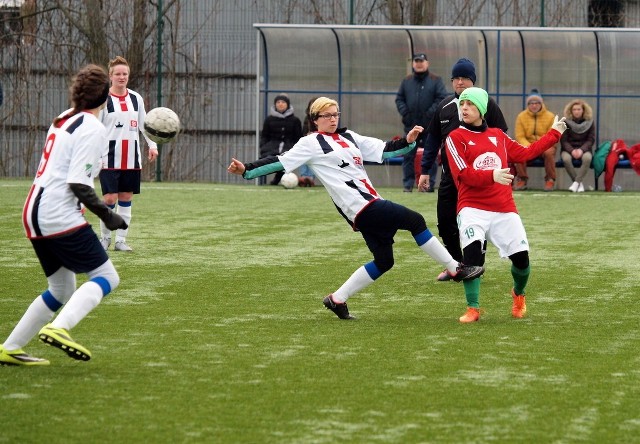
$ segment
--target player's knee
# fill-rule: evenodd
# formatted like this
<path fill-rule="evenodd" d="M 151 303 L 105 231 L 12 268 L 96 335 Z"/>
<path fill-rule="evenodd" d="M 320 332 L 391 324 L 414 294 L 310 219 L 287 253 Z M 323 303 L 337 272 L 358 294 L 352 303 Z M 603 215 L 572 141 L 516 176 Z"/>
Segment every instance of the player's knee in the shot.
<path fill-rule="evenodd" d="M 374 261 L 375 264 L 381 275 L 382 274 L 383 274 L 391 269 L 394 265 L 394 259 L 395 258 L 392 257 L 388 258 L 384 258 L 380 259 L 376 258 Z"/>
<path fill-rule="evenodd" d="M 529 267 L 529 258 L 528 251 L 522 251 L 509 256 L 509 258 L 512 262 L 513 266 L 519 269 L 523 270 Z"/>
<path fill-rule="evenodd" d="M 104 296 L 115 290 L 119 286 L 120 280 L 119 275 L 110 260 L 88 274 L 91 281 L 92 281 L 101 287 Z"/>
<path fill-rule="evenodd" d="M 478 240 L 473 242 L 465 247 L 463 251 L 463 262 L 467 265 L 477 266 L 481 266 L 484 261 L 482 247 L 482 242 Z"/>

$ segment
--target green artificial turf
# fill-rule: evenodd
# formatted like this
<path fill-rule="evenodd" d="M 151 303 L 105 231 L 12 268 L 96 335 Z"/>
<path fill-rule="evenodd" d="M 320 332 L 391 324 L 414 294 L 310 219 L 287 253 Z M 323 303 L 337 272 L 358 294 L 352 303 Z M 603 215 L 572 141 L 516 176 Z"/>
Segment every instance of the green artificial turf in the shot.
<path fill-rule="evenodd" d="M 34 339 L 24 350 L 50 360 L 52 366 L 35 368 L 0 367 L 0 442 L 105 443 L 143 442 L 196 443 L 632 443 L 640 437 L 640 331 L 636 309 L 640 286 L 637 269 L 640 193 L 520 192 L 515 197 L 530 240 L 532 273 L 527 290 L 528 317 L 519 321 L 510 317 L 510 262 L 499 258 L 495 247 L 489 246 L 480 302 L 484 312 L 480 322 L 464 326 L 457 321 L 466 308 L 462 284 L 434 281 L 442 267 L 419 250 L 408 232 L 396 235 L 394 268 L 348 302 L 356 321 L 341 321 L 322 306 L 322 298 L 340 286 L 356 268 L 372 259 L 363 241 L 340 217 L 323 188 L 285 190 L 281 188 L 208 184 L 144 183 L 142 195 L 135 197 L 129 239 L 134 253 L 108 252 L 121 276 L 121 285 L 71 332 L 94 355 L 89 362 L 78 362 Z M 1 180 L 0 191 L 0 343 L 6 337 L 32 300 L 46 288 L 46 281 L 21 225 L 21 209 L 31 181 Z M 383 196 L 421 212 L 436 234 L 435 193 L 402 193 L 400 188 L 379 190 Z M 96 229 L 97 218 L 87 216 Z"/>

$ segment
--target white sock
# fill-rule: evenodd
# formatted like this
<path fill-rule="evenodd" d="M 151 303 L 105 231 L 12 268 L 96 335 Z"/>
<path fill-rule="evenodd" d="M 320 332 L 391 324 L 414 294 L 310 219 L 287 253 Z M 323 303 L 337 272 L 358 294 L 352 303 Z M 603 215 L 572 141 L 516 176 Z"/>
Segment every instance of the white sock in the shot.
<path fill-rule="evenodd" d="M 103 295 L 103 291 L 99 285 L 92 281 L 87 281 L 76 290 L 68 301 L 63 307 L 59 314 L 51 324 L 56 328 L 62 328 L 68 330 L 73 328 L 92 310 L 101 302 Z"/>
<path fill-rule="evenodd" d="M 373 283 L 374 281 L 366 270 L 364 266 L 361 266 L 351 275 L 339 289 L 334 292 L 332 297 L 334 302 L 339 303 L 344 303 L 351 296 L 362 289 Z"/>
<path fill-rule="evenodd" d="M 449 272 L 455 275 L 458 264 L 457 261 L 453 259 L 451 255 L 442 244 L 436 237 L 431 237 L 426 243 L 420 246 L 420 248 L 436 261 L 446 267 Z"/>
<path fill-rule="evenodd" d="M 132 216 L 132 202 L 128 202 L 128 204 L 122 205 L 119 201 L 117 209 L 117 212 L 123 219 L 128 225 L 130 225 Z M 116 232 L 116 241 L 125 241 L 128 233 L 128 229 L 118 229 Z"/>
<path fill-rule="evenodd" d="M 41 296 L 38 296 L 30 305 L 3 345 L 6 350 L 15 350 L 23 348 L 40 330 L 45 325 L 53 318 L 54 312 L 49 309 Z"/>

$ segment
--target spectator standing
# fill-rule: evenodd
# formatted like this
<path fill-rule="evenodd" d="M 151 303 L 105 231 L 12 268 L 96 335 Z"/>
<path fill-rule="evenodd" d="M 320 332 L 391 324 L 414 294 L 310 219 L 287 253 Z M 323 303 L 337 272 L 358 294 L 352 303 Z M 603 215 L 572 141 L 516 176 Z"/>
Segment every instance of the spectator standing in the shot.
<path fill-rule="evenodd" d="M 294 115 L 294 108 L 291 106 L 289 97 L 285 94 L 279 94 L 274 99 L 274 104 L 270 109 L 269 113 L 264 122 L 262 131 L 260 135 L 260 158 L 281 154 L 289 150 L 302 136 L 302 125 L 300 119 Z M 280 171 L 278 171 L 269 185 L 278 185 L 284 173 Z M 267 183 L 264 177 L 258 181 L 261 184 Z"/>
<path fill-rule="evenodd" d="M 302 132 L 303 136 L 311 133 L 317 131 L 317 126 L 313 120 L 310 115 L 310 109 L 313 102 L 319 97 L 314 97 L 309 101 L 305 111 L 305 116 L 303 122 L 303 127 Z M 315 186 L 315 175 L 311 169 L 308 165 L 304 164 L 299 169 L 300 175 L 299 186 L 306 187 L 311 187 Z"/>
<path fill-rule="evenodd" d="M 515 124 L 515 140 L 522 145 L 526 147 L 538 140 L 549 131 L 554 120 L 555 114 L 546 109 L 542 96 L 537 89 L 532 89 L 530 94 L 527 98 L 526 103 L 527 108 L 518 114 Z M 544 191 L 549 192 L 553 191 L 555 186 L 556 174 L 556 145 L 554 145 L 542 153 L 545 171 L 545 178 Z M 528 188 L 528 176 L 526 163 L 515 163 L 516 174 L 517 176 L 514 188 L 517 192 Z"/>
<path fill-rule="evenodd" d="M 525 229 L 516 207 L 511 186 L 513 178 L 508 167 L 508 161 L 524 162 L 537 156 L 549 147 L 557 143 L 566 127 L 564 120 L 555 116 L 549 131 L 527 147 L 522 146 L 498 129 L 488 127 L 483 118 L 487 110 L 488 94 L 481 88 L 468 88 L 460 95 L 459 104 L 463 122 L 459 128 L 451 132 L 446 141 L 447 155 L 453 178 L 458 186 L 459 196 L 457 208 L 459 228 L 465 263 L 475 265 L 484 263 L 484 245 L 487 240 L 496 246 L 501 257 L 510 259 L 513 284 L 511 291 L 512 301 L 512 317 L 523 318 L 526 312 L 525 288 L 530 275 L 529 246 Z M 464 281 L 467 310 L 459 319 L 463 324 L 478 321 L 480 317 L 479 304 L 480 278 Z"/>
<path fill-rule="evenodd" d="M 593 146 L 595 142 L 595 127 L 592 108 L 585 101 L 578 99 L 568 102 L 564 109 L 564 115 L 567 126 L 567 130 L 564 132 L 560 141 L 561 149 L 561 156 L 566 172 L 570 176 L 572 183 L 568 190 L 574 192 L 585 192 L 583 181 L 590 167 L 593 155 Z M 581 160 L 581 164 L 577 172 L 573 164 L 573 160 Z"/>
<path fill-rule="evenodd" d="M 140 193 L 142 159 L 139 133 L 142 133 L 149 147 L 148 159 L 153 162 L 158 156 L 157 144 L 149 139 L 142 131 L 146 114 L 144 101 L 141 95 L 127 87 L 130 73 L 128 61 L 119 55 L 109 62 L 109 74 L 111 85 L 105 108 L 101 111 L 100 118 L 107 131 L 107 145 L 103 162 L 103 168 L 99 176 L 104 200 L 108 207 L 116 210 L 130 227 L 132 216 L 132 204 L 133 196 Z M 114 251 L 131 252 L 132 248 L 125 242 L 129 229 L 118 229 L 116 233 Z M 101 221 L 101 242 L 105 250 L 109 248 L 111 241 L 111 230 Z"/>
<path fill-rule="evenodd" d="M 421 165 L 421 175 L 419 181 L 419 188 L 432 187 L 430 173 L 432 165 L 436 165 L 436 159 L 440 153 L 442 168 L 440 184 L 438 191 L 437 214 L 439 236 L 450 254 L 458 261 L 462 262 L 462 253 L 457 222 L 457 213 L 458 191 L 452 177 L 446 153 L 445 141 L 449 133 L 460 126 L 462 119 L 459 114 L 458 103 L 460 94 L 468 88 L 474 86 L 476 79 L 475 66 L 471 60 L 462 57 L 452 66 L 451 80 L 454 93 L 440 102 L 426 132 L 426 142 Z M 502 112 L 498 105 L 493 99 L 489 97 L 485 119 L 489 127 L 498 128 L 506 133 L 508 128 Z M 438 277 L 438 281 L 449 281 L 451 277 L 447 270 L 443 270 Z"/>
<path fill-rule="evenodd" d="M 436 237 L 430 232 L 422 215 L 399 204 L 383 199 L 375 189 L 368 176 L 364 166 L 365 161 L 382 163 L 384 159 L 402 154 L 414 148 L 414 142 L 423 129 L 420 125 L 410 130 L 405 137 L 387 142 L 371 137 L 363 136 L 345 128 L 338 128 L 340 113 L 338 102 L 326 97 L 320 97 L 312 104 L 310 113 L 319 130 L 304 137 L 288 152 L 245 164 L 234 158 L 228 168 L 229 172 L 250 179 L 277 171 L 292 171 L 306 163 L 310 166 L 321 180 L 340 214 L 355 231 L 359 231 L 373 256 L 372 261 L 357 268 L 342 286 L 323 299 L 324 306 L 335 313 L 341 319 L 352 319 L 346 302 L 349 297 L 371 284 L 394 266 L 393 244 L 395 235 L 399 229 L 409 231 L 420 249 L 449 270 L 456 280 L 474 279 L 484 272 L 484 267 L 468 267 L 455 261 Z"/>
<path fill-rule="evenodd" d="M 397 109 L 401 116 L 405 134 L 409 132 L 415 125 L 426 127 L 431 120 L 436 110 L 437 105 L 448 95 L 441 77 L 429 72 L 429 62 L 425 53 L 415 53 L 412 58 L 412 74 L 403 79 L 397 92 L 395 101 Z M 416 149 L 403 155 L 403 191 L 411 192 L 416 182 L 415 162 Z M 437 172 L 437 164 L 435 163 L 430 171 L 431 183 L 429 190 L 433 190 Z M 424 147 L 424 136 L 422 133 L 417 141 L 417 147 Z"/>

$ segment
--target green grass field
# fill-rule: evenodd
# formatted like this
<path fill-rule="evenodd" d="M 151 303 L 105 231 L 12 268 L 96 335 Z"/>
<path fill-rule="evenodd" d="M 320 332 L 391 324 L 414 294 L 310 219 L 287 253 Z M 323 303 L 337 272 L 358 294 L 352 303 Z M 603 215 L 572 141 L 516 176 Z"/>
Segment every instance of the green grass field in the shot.
<path fill-rule="evenodd" d="M 75 339 L 93 351 L 92 361 L 78 362 L 34 339 L 25 350 L 51 360 L 50 367 L 30 368 L 0 367 L 0 442 L 113 443 L 625 443 L 640 442 L 640 327 L 636 310 L 640 288 L 636 262 L 640 243 L 638 224 L 640 193 L 517 193 L 516 200 L 531 242 L 532 273 L 528 289 L 528 317 L 519 321 L 510 318 L 510 265 L 490 246 L 481 292 L 482 321 L 468 326 L 456 321 L 466 308 L 462 284 L 434 282 L 441 267 L 421 252 L 407 231 L 396 235 L 396 267 L 348 303 L 358 321 L 341 321 L 322 306 L 322 298 L 337 288 L 356 268 L 371 258 L 360 236 L 341 219 L 324 190 L 206 184 L 146 183 L 135 201 L 130 240 L 134 253 L 109 253 L 121 276 L 121 286 L 72 331 Z M 24 236 L 19 215 L 31 181 L 1 180 L 0 189 L 0 342 L 4 340 L 32 300 L 46 288 L 46 281 L 28 240 Z M 422 212 L 435 233 L 435 194 L 403 193 L 399 188 L 380 190 L 383 196 Z"/>

